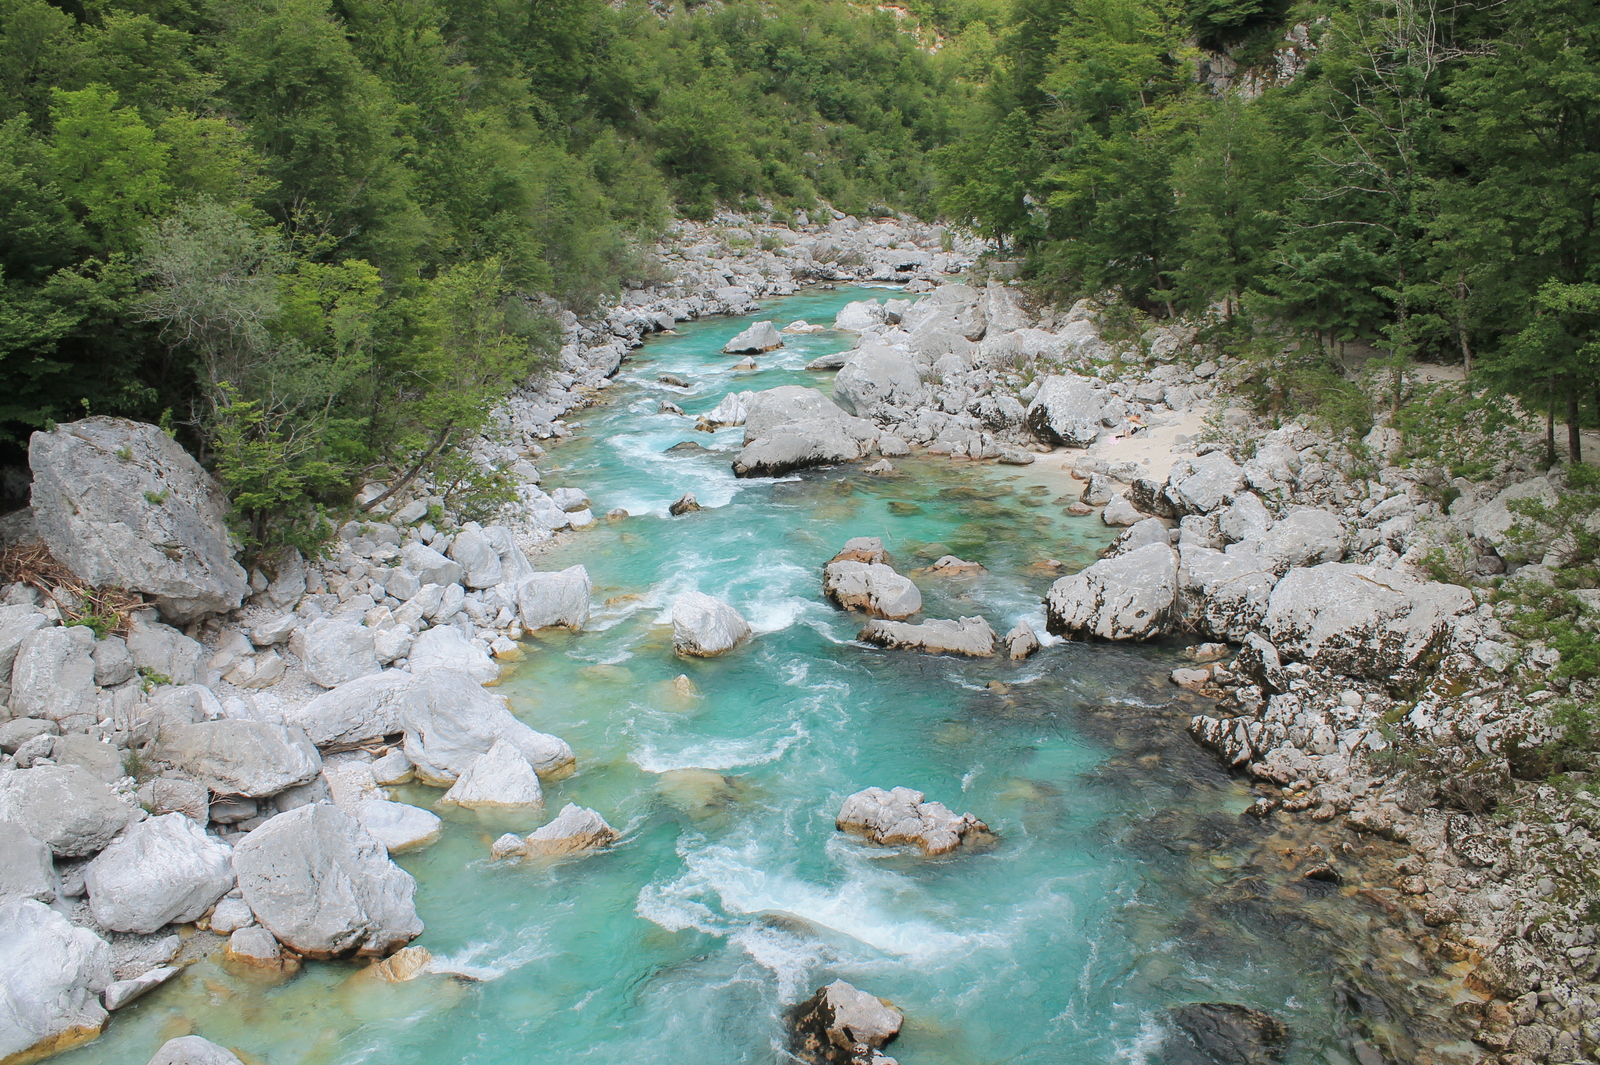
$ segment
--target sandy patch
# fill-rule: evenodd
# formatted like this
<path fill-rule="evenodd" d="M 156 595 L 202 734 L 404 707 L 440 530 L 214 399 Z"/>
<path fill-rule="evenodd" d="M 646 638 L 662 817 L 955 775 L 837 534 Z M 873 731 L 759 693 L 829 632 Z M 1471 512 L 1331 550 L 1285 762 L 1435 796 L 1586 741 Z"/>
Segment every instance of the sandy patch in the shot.
<path fill-rule="evenodd" d="M 1164 481 L 1176 461 L 1186 455 L 1192 455 L 1211 408 L 1209 404 L 1202 404 L 1188 410 L 1164 416 L 1162 424 L 1149 427 L 1131 437 L 1111 438 L 1103 437 L 1087 450 L 1059 447 L 1049 454 L 1038 456 L 1038 462 L 1068 471 L 1078 459 L 1084 456 L 1101 459 L 1109 463 L 1133 461 L 1147 468 L 1149 477 L 1157 481 Z M 1187 436 L 1186 443 L 1177 443 L 1178 436 Z"/>

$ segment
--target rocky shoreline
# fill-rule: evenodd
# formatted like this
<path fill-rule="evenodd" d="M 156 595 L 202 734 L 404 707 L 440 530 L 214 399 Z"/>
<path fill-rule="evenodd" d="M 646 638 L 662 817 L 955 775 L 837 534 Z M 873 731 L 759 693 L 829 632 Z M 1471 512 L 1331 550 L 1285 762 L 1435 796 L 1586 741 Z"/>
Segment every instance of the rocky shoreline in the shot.
<path fill-rule="evenodd" d="M 289 554 L 248 573 L 234 559 L 221 498 L 197 464 L 155 427 L 97 417 L 34 435 L 34 505 L 3 531 L 13 573 L 0 610 L 0 668 L 9 718 L 0 724 L 0 939 L 8 944 L 0 1059 L 30 1060 L 93 1039 L 113 1011 L 174 976 L 192 953 L 173 926 L 208 929 L 236 963 L 283 975 L 305 958 L 385 957 L 384 980 L 430 972 L 410 879 L 389 857 L 437 840 L 440 818 L 384 791 L 412 780 L 445 789 L 441 810 L 509 828 L 491 852 L 502 861 L 607 846 L 617 835 L 600 812 L 570 806 L 543 828 L 542 784 L 573 771 L 572 748 L 519 722 L 492 689 L 525 633 L 586 625 L 593 590 L 583 566 L 541 573 L 529 558 L 597 519 L 579 486 L 544 487 L 546 444 L 582 429 L 569 416 L 598 401 L 642 337 L 706 315 L 742 313 L 806 284 L 902 282 L 904 294 L 850 303 L 832 325 L 858 335 L 856 348 L 812 367 L 834 375 L 831 395 L 798 386 L 731 394 L 705 421 L 744 428 L 739 477 L 865 460 L 880 474 L 911 452 L 1004 463 L 1068 462 L 1081 483 L 1080 509 L 1124 530 L 1099 563 L 1055 581 L 1046 602 L 1050 631 L 1076 640 L 1200 640 L 1172 682 L 1210 702 L 1189 730 L 1253 785 L 1262 828 L 1306 822 L 1331 880 L 1352 841 L 1384 840 L 1385 903 L 1428 928 L 1429 951 L 1461 967 L 1454 1014 L 1503 1065 L 1584 1060 L 1600 1046 L 1600 937 L 1587 900 L 1600 804 L 1516 761 L 1553 732 L 1552 707 L 1593 693 L 1559 677 L 1555 652 L 1513 640 L 1485 577 L 1524 564 L 1525 579 L 1562 560 L 1514 535 L 1514 500 L 1555 495 L 1531 464 L 1506 463 L 1494 482 L 1453 482 L 1442 470 L 1369 461 L 1396 453 L 1394 430 L 1376 429 L 1361 450 L 1305 426 L 1260 427 L 1227 393 L 1242 364 L 1181 323 L 1111 338 L 1099 306 L 1036 307 L 998 279 L 966 283 L 983 247 L 917 222 L 842 218 L 788 228 L 726 215 L 708 224 L 680 223 L 659 250 L 671 282 L 630 292 L 599 321 L 565 315 L 559 369 L 510 398 L 474 454 L 515 483 L 516 498 L 487 523 L 453 521 L 436 489 L 419 483 L 343 526 L 328 559 Z M 828 596 L 869 616 L 862 640 L 921 652 L 1024 657 L 1040 645 L 1032 630 L 997 636 L 982 618 L 922 619 L 920 595 L 868 542 L 851 541 L 824 576 Z M 984 824 L 901 788 L 872 795 L 840 825 L 939 854 Z M 697 657 L 733 651 L 750 629 L 726 604 L 703 595 L 674 609 L 676 651 Z M 1106 444 L 1205 415 L 1217 432 L 1177 437 L 1169 455 L 1111 461 Z M 1429 580 L 1433 553 L 1457 543 L 1470 547 L 1476 584 Z M 188 1036 L 156 1062 L 237 1061 L 229 1052 Z M 1271 1025 L 1215 1003 L 1198 1024 Z M 125 589 L 133 598 L 103 615 L 90 595 L 97 585 Z M 824 998 L 805 1022 L 838 1045 Z M 891 1033 L 863 1043 L 860 1060 L 876 1060 Z"/>

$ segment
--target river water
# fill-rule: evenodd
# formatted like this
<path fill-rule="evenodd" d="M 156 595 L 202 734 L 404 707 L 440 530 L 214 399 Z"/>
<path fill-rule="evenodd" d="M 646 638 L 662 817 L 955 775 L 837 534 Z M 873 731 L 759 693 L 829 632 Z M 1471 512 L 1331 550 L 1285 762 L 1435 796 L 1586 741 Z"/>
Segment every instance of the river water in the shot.
<path fill-rule="evenodd" d="M 1237 1001 L 1276 1012 L 1297 1032 L 1289 1061 L 1346 1063 L 1325 934 L 1333 914 L 1354 912 L 1346 899 L 1263 906 L 1242 884 L 1238 815 L 1251 797 L 1181 734 L 1183 713 L 1166 678 L 1176 650 L 1053 643 L 1027 662 L 971 661 L 873 649 L 852 642 L 861 620 L 831 608 L 820 595 L 820 567 L 850 535 L 881 536 L 904 573 L 948 552 L 983 563 L 988 572 L 959 580 L 917 575 L 930 617 L 982 614 L 1002 633 L 1021 617 L 1044 633 L 1041 599 L 1055 573 L 1084 567 L 1110 536 L 1097 520 L 1064 514 L 1071 483 L 1058 473 L 927 459 L 896 460 L 901 475 L 879 479 L 852 467 L 775 480 L 736 481 L 728 467 L 743 429 L 696 434 L 692 421 L 729 391 L 797 382 L 830 387 L 803 363 L 850 342 L 832 331 L 791 339 L 754 373 L 734 373 L 720 346 L 749 320 L 695 322 L 635 353 L 600 406 L 573 415 L 583 428 L 546 459 L 546 488 L 569 483 L 590 491 L 597 514 L 624 507 L 631 517 L 594 526 L 536 562 L 543 569 L 584 563 L 595 583 L 595 614 L 584 633 L 540 636 L 502 686 L 521 718 L 572 743 L 580 770 L 546 790 L 551 813 L 569 800 L 599 810 L 625 837 L 607 852 L 555 862 L 491 863 L 492 826 L 451 823 L 442 842 L 398 861 L 416 877 L 426 948 L 483 979 L 428 977 L 406 985 L 377 985 L 346 964 L 316 964 L 281 986 L 251 981 L 208 960 L 114 1018 L 102 1040 L 60 1059 L 70 1065 L 139 1065 L 163 1039 L 195 1030 L 261 1065 L 508 1065 L 530 1061 L 718 1065 L 781 1061 L 783 1011 L 837 976 L 897 1003 L 908 1022 L 892 1053 L 907 1065 L 1156 1062 L 1164 1009 L 1186 1001 Z M 842 798 L 869 785 L 906 785 L 986 820 L 1001 838 L 995 849 L 930 861 L 866 847 L 832 828 Z M 755 639 L 732 654 L 703 662 L 675 658 L 666 611 L 689 588 L 727 598 L 753 623 Z M 758 318 L 828 322 L 860 289 L 773 300 Z M 691 490 L 707 510 L 670 519 L 667 504 Z M 663 397 L 677 401 L 692 417 L 655 413 Z M 689 379 L 687 391 L 657 384 L 662 371 Z M 417 787 L 400 796 L 425 805 L 440 793 Z M 710 450 L 664 453 L 686 439 Z M 685 673 L 699 694 L 673 687 Z"/>

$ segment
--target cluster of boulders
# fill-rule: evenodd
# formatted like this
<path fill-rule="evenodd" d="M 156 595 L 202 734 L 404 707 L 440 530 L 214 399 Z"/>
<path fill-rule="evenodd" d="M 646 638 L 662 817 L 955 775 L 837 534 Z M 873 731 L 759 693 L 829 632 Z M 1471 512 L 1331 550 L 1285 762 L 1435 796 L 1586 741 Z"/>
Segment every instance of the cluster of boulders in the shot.
<path fill-rule="evenodd" d="M 340 529 L 336 556 L 312 563 L 291 552 L 251 574 L 236 563 L 219 492 L 197 463 L 155 426 L 92 417 L 35 435 L 29 456 L 36 476 L 31 511 L 16 523 L 48 564 L 29 582 L 8 586 L 0 610 L 0 868 L 0 940 L 6 944 L 0 1015 L 0 1057 L 47 1054 L 95 1037 L 108 1015 L 179 973 L 177 926 L 196 925 L 224 939 L 228 963 L 289 974 L 306 958 L 390 955 L 422 933 L 412 879 L 390 856 L 438 840 L 442 814 L 531 827 L 544 823 L 542 783 L 572 773 L 575 757 L 567 743 L 529 728 L 491 688 L 522 634 L 551 626 L 581 627 L 589 616 L 590 584 L 582 568 L 536 572 L 511 529 L 471 524 L 446 532 L 416 506 Z M 603 846 L 616 838 L 598 814 L 570 805 L 511 854 L 550 854 Z M 94 614 L 75 589 L 89 584 L 116 588 L 126 602 L 145 602 L 125 616 Z M 387 789 L 414 781 L 446 789 L 432 811 L 394 799 Z M 212 1060 L 193 1048 L 167 1047 L 170 1060 Z M 67 569 L 80 584 L 62 583 L 52 565 Z"/>

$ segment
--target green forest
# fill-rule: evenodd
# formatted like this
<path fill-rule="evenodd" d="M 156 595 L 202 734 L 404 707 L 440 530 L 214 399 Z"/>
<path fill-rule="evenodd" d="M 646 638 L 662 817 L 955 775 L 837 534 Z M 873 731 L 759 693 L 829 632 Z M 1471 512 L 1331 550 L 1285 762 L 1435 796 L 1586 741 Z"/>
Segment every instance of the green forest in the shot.
<path fill-rule="evenodd" d="M 1108 294 L 1148 316 L 1208 315 L 1219 338 L 1301 337 L 1274 377 L 1282 405 L 1345 374 L 1344 345 L 1370 341 L 1395 358 L 1452 361 L 1575 428 L 1600 418 L 1600 4 L 1530 0 L 917 0 L 895 9 L 830 0 L 705 2 L 680 8 L 593 0 L 0 0 L 0 228 L 1 444 L 14 462 L 32 429 L 92 412 L 162 421 L 222 475 L 257 541 L 266 517 L 345 497 L 354 478 L 402 468 L 480 425 L 493 403 L 552 357 L 551 300 L 582 310 L 657 270 L 648 246 L 674 216 L 705 220 L 721 205 L 783 222 L 824 200 L 851 214 L 901 211 L 974 229 L 1023 262 L 1026 280 L 1048 297 Z M 1197 76 L 1222 58 L 1236 71 L 1225 88 Z M 1293 70 L 1281 70 L 1287 32 L 1297 33 Z"/>

